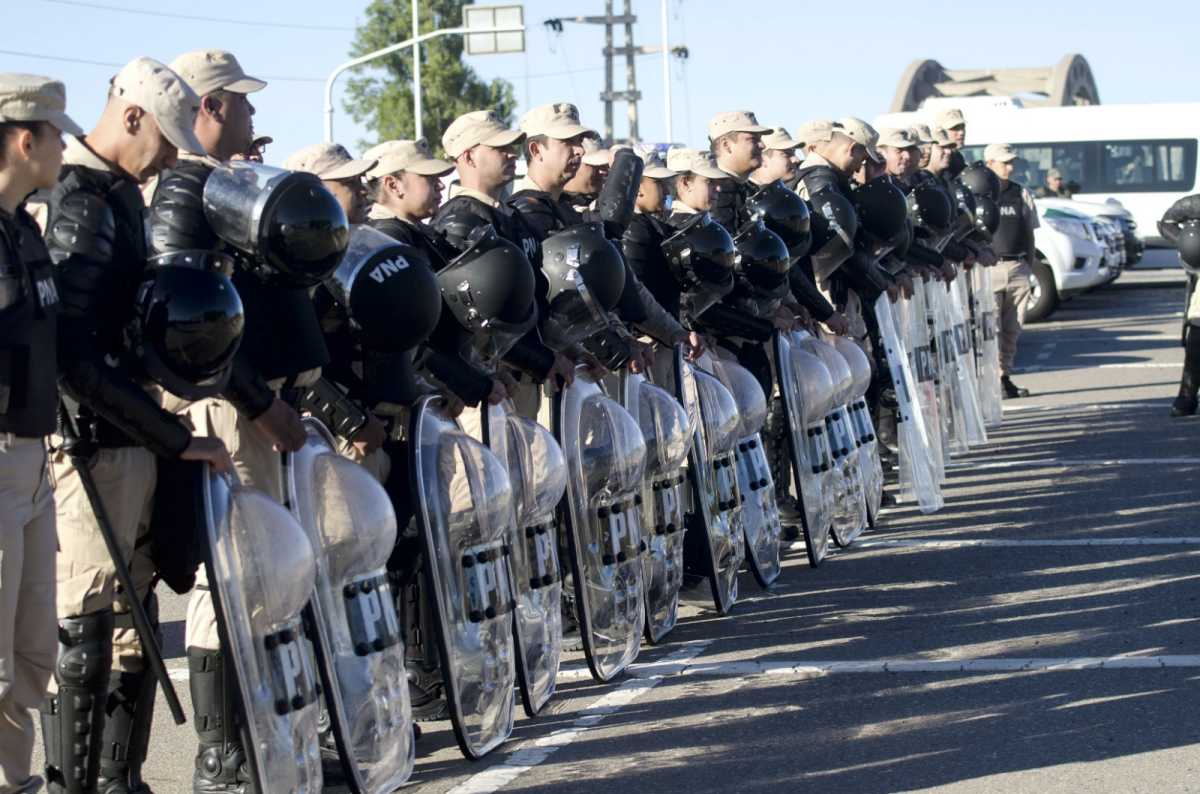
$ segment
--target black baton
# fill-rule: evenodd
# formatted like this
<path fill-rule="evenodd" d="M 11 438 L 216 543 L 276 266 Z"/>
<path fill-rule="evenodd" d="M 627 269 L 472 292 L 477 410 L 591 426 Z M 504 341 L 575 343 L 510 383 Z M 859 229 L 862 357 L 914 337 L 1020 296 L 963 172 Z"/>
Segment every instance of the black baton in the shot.
<path fill-rule="evenodd" d="M 119 548 L 106 510 L 101 499 L 88 465 L 87 445 L 81 440 L 72 418 L 61 401 L 59 407 L 64 441 L 64 448 L 78 474 L 98 524 L 100 532 L 113 563 L 117 580 L 126 594 L 131 616 L 143 650 L 143 654 L 160 686 L 175 724 L 180 725 L 185 724 L 186 720 L 183 709 L 166 668 L 145 608 L 138 596 L 130 573 Z"/>

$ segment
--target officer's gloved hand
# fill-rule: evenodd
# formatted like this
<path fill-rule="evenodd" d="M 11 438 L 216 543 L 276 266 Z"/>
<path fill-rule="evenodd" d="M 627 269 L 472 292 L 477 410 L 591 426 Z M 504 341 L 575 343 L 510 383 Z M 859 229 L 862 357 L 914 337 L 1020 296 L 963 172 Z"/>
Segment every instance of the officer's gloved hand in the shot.
<path fill-rule="evenodd" d="M 383 422 L 372 413 L 368 412 L 366 424 L 355 434 L 351 441 L 357 452 L 364 460 L 381 447 L 387 439 L 387 430 Z"/>
<path fill-rule="evenodd" d="M 834 313 L 822 323 L 831 333 L 840 336 L 844 336 L 849 333 L 850 327 L 848 318 L 843 314 L 839 312 Z"/>

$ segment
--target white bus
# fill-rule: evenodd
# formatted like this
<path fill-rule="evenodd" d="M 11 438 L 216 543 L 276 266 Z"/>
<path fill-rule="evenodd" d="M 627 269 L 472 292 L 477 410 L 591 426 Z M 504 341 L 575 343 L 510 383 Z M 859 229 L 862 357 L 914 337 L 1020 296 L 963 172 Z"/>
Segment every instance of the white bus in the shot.
<path fill-rule="evenodd" d="M 881 127 L 906 126 L 919 122 L 931 124 L 938 109 L 954 105 L 961 109 L 967 122 L 967 160 L 979 159 L 986 144 L 997 142 L 1012 144 L 1021 157 L 1013 178 L 1033 190 L 1044 184 L 1048 170 L 1055 167 L 1063 174 L 1064 182 L 1078 187 L 1072 198 L 1080 201 L 1101 203 L 1115 198 L 1134 216 L 1140 237 L 1150 246 L 1163 244 L 1156 226 L 1166 209 L 1179 198 L 1197 191 L 1197 152 L 1200 135 L 1200 103 L 1190 103 L 1023 108 L 1008 98 L 973 98 L 954 100 L 940 99 L 928 101 L 919 111 L 886 115 L 876 120 Z"/>

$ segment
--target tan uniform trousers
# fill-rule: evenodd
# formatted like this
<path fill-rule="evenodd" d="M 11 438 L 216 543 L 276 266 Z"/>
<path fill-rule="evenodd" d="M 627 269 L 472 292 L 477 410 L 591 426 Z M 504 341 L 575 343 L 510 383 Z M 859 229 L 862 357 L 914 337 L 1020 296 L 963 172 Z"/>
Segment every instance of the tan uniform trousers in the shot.
<path fill-rule="evenodd" d="M 1189 325 L 1196 325 L 1200 324 L 1200 286 L 1192 291 L 1187 308 L 1185 317 Z"/>
<path fill-rule="evenodd" d="M 364 467 L 381 484 L 385 483 L 391 471 L 391 459 L 386 451 L 379 449 L 364 457 L 356 446 L 348 440 L 340 439 L 338 443 L 338 451 L 340 455 Z"/>
<path fill-rule="evenodd" d="M 1030 281 L 1031 269 L 1027 262 L 1020 260 L 1001 260 L 992 273 L 993 289 L 997 308 L 999 356 L 1002 376 L 1011 376 L 1019 338 L 1024 321 L 1027 302 L 1031 292 Z"/>
<path fill-rule="evenodd" d="M 0 435 L 0 792 L 14 791 L 28 781 L 35 735 L 30 710 L 42 704 L 54 668 L 57 650 L 55 564 L 56 539 L 54 499 L 48 476 L 48 465 L 44 440 Z"/>
<path fill-rule="evenodd" d="M 236 472 L 242 485 L 262 491 L 281 503 L 284 499 L 283 471 L 281 454 L 274 450 L 272 442 L 248 419 L 240 415 L 229 401 L 214 398 L 199 402 L 190 407 L 189 414 L 197 436 L 214 436 L 224 442 L 233 460 Z M 207 570 L 202 566 L 197 573 L 197 588 L 192 591 L 187 612 L 185 632 L 185 646 L 208 650 L 220 649 L 216 618 L 211 595 L 208 589 Z"/>
<path fill-rule="evenodd" d="M 57 615 L 60 619 L 88 614 L 111 608 L 118 615 L 129 613 L 127 594 L 120 592 L 113 564 L 100 531 L 98 522 L 76 470 L 63 451 L 57 450 L 52 454 L 51 465 L 57 504 Z M 137 591 L 136 598 L 145 600 L 156 568 L 150 556 L 149 532 L 153 498 L 157 476 L 156 456 L 142 447 L 99 448 L 90 466 L 90 472 L 112 525 L 112 529 Z M 144 666 L 140 642 L 135 629 L 129 626 L 114 628 L 113 641 L 114 669 L 138 673 Z"/>

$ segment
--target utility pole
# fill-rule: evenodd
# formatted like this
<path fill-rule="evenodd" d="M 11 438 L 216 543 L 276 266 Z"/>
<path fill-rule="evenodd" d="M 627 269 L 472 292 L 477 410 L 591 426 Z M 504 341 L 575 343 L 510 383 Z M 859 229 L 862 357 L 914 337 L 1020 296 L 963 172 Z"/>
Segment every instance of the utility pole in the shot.
<path fill-rule="evenodd" d="M 667 31 L 667 0 L 662 0 L 663 33 L 661 46 L 639 46 L 634 43 L 633 27 L 638 18 L 632 13 L 632 0 L 624 0 L 622 14 L 615 14 L 615 0 L 605 0 L 605 14 L 601 16 L 564 17 L 545 20 L 544 25 L 554 33 L 562 33 L 564 22 L 604 25 L 605 31 L 604 58 L 605 84 L 600 97 L 604 105 L 604 138 L 607 143 L 617 143 L 614 131 L 614 102 L 627 102 L 628 116 L 628 142 L 640 142 L 639 121 L 637 103 L 642 97 L 636 83 L 636 55 L 663 53 L 663 74 L 667 119 L 667 139 L 673 140 L 670 112 L 671 99 L 669 57 L 687 58 L 689 54 L 685 46 L 669 47 Z M 615 57 L 625 57 L 626 86 L 624 90 L 616 90 L 614 84 Z M 613 29 L 618 25 L 623 25 L 625 36 L 624 46 L 615 46 Z"/>

